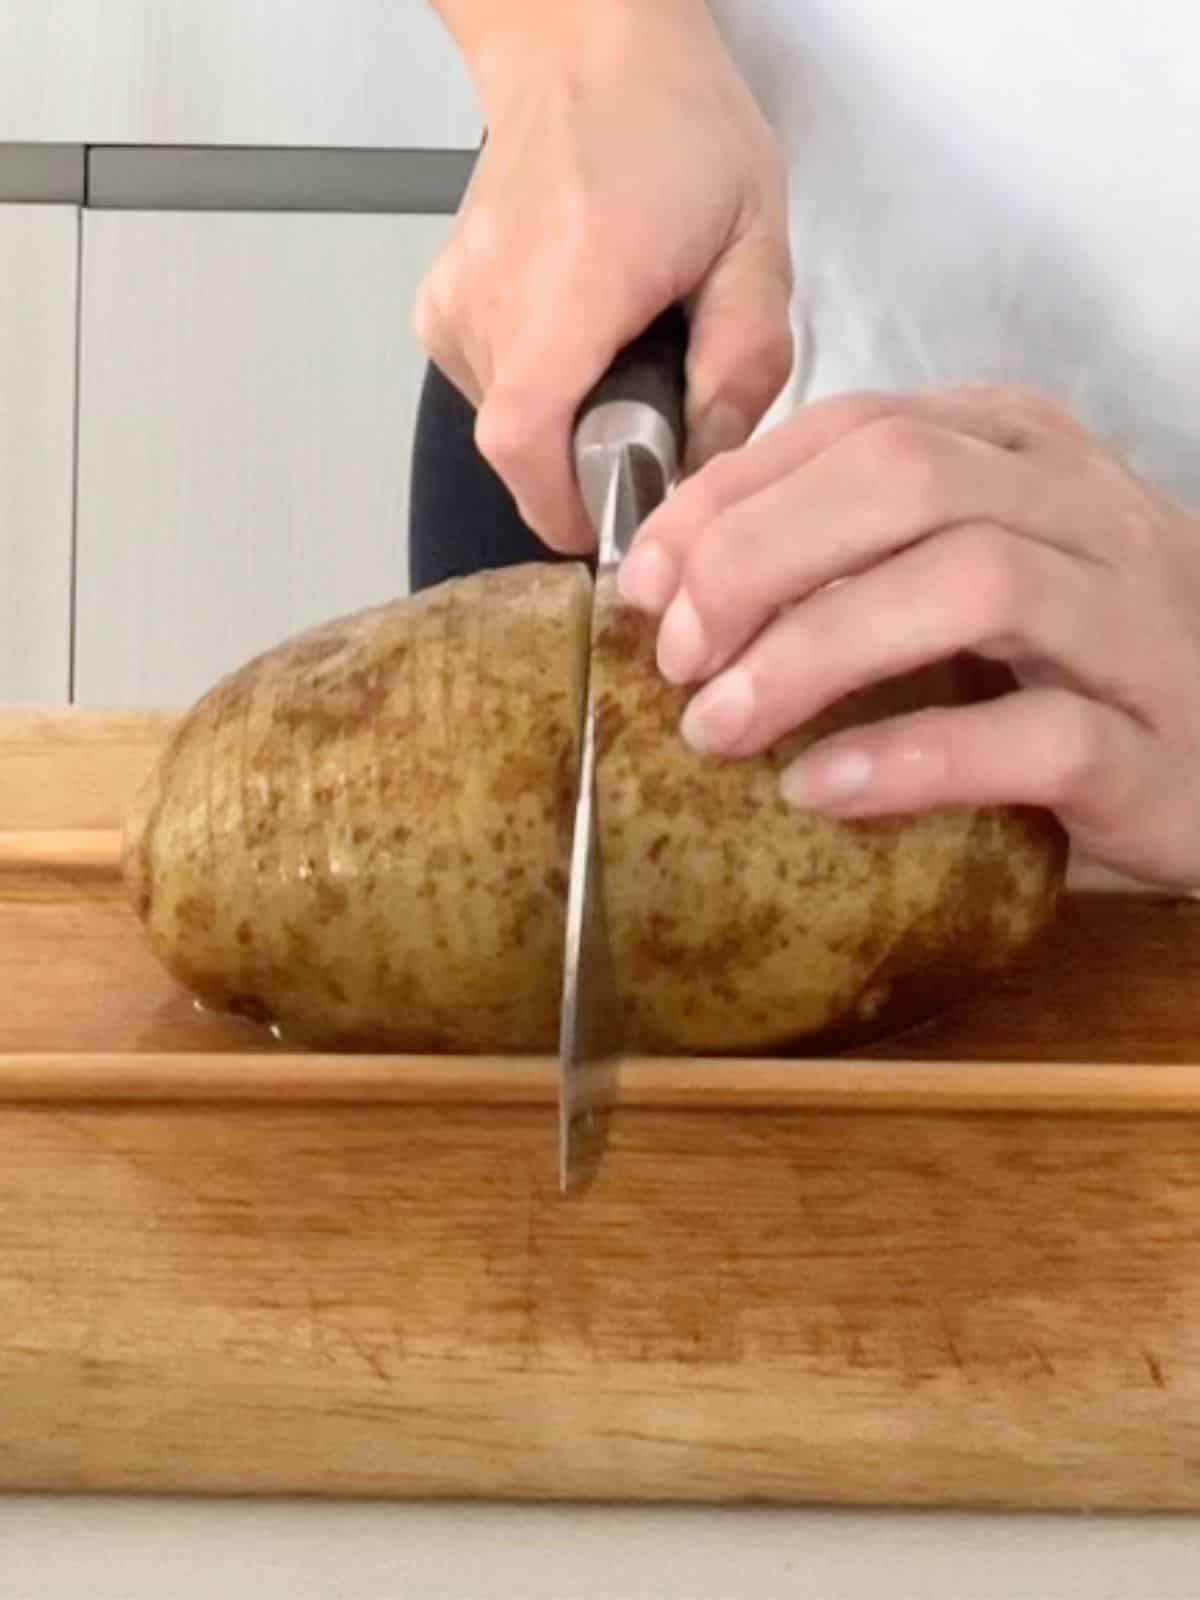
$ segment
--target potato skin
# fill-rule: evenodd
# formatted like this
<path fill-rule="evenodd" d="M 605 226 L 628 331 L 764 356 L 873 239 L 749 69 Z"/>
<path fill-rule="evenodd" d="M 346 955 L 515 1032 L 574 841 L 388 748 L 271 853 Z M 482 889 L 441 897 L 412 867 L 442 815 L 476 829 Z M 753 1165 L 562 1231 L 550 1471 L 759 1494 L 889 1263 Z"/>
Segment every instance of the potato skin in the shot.
<path fill-rule="evenodd" d="M 308 630 L 252 661 L 214 687 L 179 724 L 127 820 L 125 867 L 129 893 L 155 953 L 184 986 L 210 1005 L 276 1024 L 296 1044 L 342 1051 L 548 1053 L 557 1048 L 567 881 L 580 735 L 591 583 L 582 565 L 538 563 L 463 579 Z M 600 578 L 594 667 L 598 720 L 597 810 L 609 927 L 629 1049 L 650 1054 L 804 1054 L 866 1044 L 936 1014 L 1004 965 L 1050 922 L 1066 868 L 1066 835 L 1049 814 L 1021 807 L 960 810 L 913 818 L 847 822 L 792 811 L 777 796 L 778 769 L 802 747 L 837 727 L 933 703 L 967 703 L 1009 686 L 1008 674 L 964 658 L 853 695 L 761 758 L 726 762 L 693 754 L 678 734 L 686 693 L 665 683 L 654 666 L 654 624 L 622 604 L 608 576 Z"/>
<path fill-rule="evenodd" d="M 557 1044 L 566 887 L 580 731 L 590 579 L 581 564 L 537 564 L 460 580 L 311 629 L 253 660 L 215 686 L 183 719 L 130 814 L 124 864 L 129 891 L 153 949 L 177 979 L 209 1005 L 273 1022 L 298 1043 L 335 1050 L 454 1052 L 553 1050 Z"/>
<path fill-rule="evenodd" d="M 1048 924 L 1056 905 L 1067 859 L 1066 835 L 1050 814 L 1022 807 L 948 810 L 917 817 L 849 821 L 796 812 L 778 797 L 778 771 L 802 748 L 837 728 L 932 704 L 959 704 L 987 697 L 1012 680 L 986 663 L 964 658 L 905 676 L 849 697 L 762 757 L 723 761 L 691 752 L 677 731 L 687 695 L 664 682 L 654 667 L 654 626 L 621 603 L 611 577 L 600 579 L 595 650 L 598 809 L 608 921 L 629 1049 L 646 1053 L 802 1054 L 868 1043 L 934 1015 L 1006 963 Z"/>

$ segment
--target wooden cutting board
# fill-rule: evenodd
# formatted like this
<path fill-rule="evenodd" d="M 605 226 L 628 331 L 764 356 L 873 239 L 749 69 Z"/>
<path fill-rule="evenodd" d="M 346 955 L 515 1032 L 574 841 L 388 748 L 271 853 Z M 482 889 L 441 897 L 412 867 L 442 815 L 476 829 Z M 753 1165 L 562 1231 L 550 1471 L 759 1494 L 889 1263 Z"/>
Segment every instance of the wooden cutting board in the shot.
<path fill-rule="evenodd" d="M 114 828 L 171 719 L 48 713 L 0 718 L 0 1488 L 1058 1506 L 1200 1508 L 1200 904 L 1120 894 L 1072 896 L 1042 949 L 960 1012 L 858 1060 L 787 1063 L 636 1061 L 623 1064 L 607 1158 L 590 1190 L 567 1202 L 556 1194 L 552 1061 L 333 1057 L 287 1052 L 255 1028 L 198 1013 L 146 954 L 117 877 Z"/>

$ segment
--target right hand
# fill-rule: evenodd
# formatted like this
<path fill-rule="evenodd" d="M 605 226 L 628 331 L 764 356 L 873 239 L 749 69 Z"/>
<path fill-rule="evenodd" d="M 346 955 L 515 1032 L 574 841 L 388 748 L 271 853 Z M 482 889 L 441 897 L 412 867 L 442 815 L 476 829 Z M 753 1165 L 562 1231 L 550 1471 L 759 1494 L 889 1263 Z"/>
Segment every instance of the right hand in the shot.
<path fill-rule="evenodd" d="M 476 445 L 511 491 L 524 521 L 554 550 L 581 554 L 595 545 L 571 465 L 571 434 L 577 407 L 620 349 L 668 306 L 681 300 L 689 310 L 688 470 L 744 443 L 788 378 L 793 352 L 789 312 L 792 283 L 783 163 L 773 137 L 699 0 L 547 6 L 540 0 L 523 28 L 513 24 L 490 37 L 473 61 L 489 131 L 453 234 L 422 287 L 414 317 L 418 336 L 431 358 L 477 410 Z"/>

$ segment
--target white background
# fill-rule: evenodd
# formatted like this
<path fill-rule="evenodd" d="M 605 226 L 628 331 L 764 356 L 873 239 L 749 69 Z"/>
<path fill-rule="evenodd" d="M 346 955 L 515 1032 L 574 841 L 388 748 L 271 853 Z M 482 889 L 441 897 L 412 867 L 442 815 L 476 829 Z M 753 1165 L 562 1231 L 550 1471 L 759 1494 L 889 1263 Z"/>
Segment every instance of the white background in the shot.
<path fill-rule="evenodd" d="M 0 1502 L 0 1595 L 6 1600 L 393 1600 L 783 1600 L 1193 1600 L 1200 1594 L 1200 1531 L 1191 1519 L 956 1515 L 725 1510 L 445 1506 L 421 1508 L 392 1505 L 35 1500 Z"/>

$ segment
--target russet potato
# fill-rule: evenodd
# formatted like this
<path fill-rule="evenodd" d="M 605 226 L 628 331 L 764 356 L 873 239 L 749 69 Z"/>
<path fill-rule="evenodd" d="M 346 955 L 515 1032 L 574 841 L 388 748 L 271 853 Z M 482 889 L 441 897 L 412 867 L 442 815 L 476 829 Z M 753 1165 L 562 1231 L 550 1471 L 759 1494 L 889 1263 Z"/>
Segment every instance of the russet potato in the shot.
<path fill-rule="evenodd" d="M 512 1053 L 553 1051 L 557 1044 L 567 883 L 592 586 L 583 565 L 541 563 L 459 579 L 302 633 L 227 676 L 182 719 L 131 811 L 124 850 L 129 891 L 153 949 L 178 980 L 205 1003 L 276 1024 L 294 1042 L 333 1050 Z M 652 623 L 620 604 L 611 578 L 602 578 L 596 637 L 597 807 L 609 924 L 629 1048 L 652 1053 L 802 1053 L 875 1038 L 939 1011 L 1019 952 L 1051 917 L 1065 866 L 1065 836 L 1048 815 L 1011 807 L 869 822 L 834 821 L 790 810 L 777 797 L 778 768 L 797 748 L 837 726 L 927 704 L 964 702 L 996 691 L 991 668 L 959 660 L 877 687 L 835 707 L 779 748 L 753 760 L 719 761 L 690 752 L 677 731 L 685 698 L 655 671 Z"/>
<path fill-rule="evenodd" d="M 566 886 L 584 686 L 589 580 L 583 566 L 549 564 L 460 580 L 307 631 L 245 665 L 212 689 L 181 722 L 128 819 L 125 852 L 127 882 L 153 948 L 179 981 L 208 1004 L 276 1023 L 296 1041 L 332 1049 L 440 1052 L 548 1050 L 557 1044 Z"/>
<path fill-rule="evenodd" d="M 1026 946 L 1052 915 L 1065 868 L 1065 835 L 1048 813 L 1018 808 L 950 810 L 914 817 L 849 821 L 796 811 L 778 797 L 779 772 L 805 746 L 837 729 L 928 706 L 976 701 L 1008 685 L 1007 675 L 980 661 L 960 658 L 885 682 L 843 700 L 773 750 L 755 759 L 721 760 L 693 753 L 677 732 L 687 697 L 654 670 L 654 625 L 619 602 L 613 578 L 602 578 L 596 620 L 597 763 L 605 901 L 628 1044 L 641 1052 L 755 1053 L 832 1048 L 871 1040 L 933 1015 Z"/>

